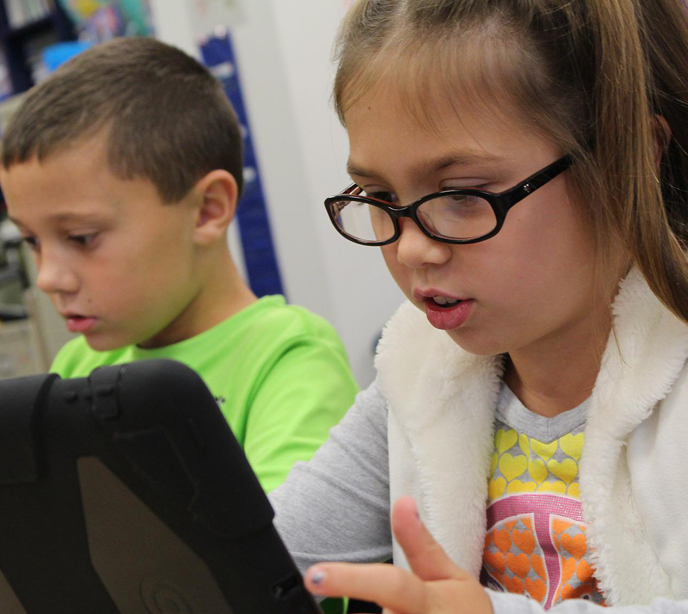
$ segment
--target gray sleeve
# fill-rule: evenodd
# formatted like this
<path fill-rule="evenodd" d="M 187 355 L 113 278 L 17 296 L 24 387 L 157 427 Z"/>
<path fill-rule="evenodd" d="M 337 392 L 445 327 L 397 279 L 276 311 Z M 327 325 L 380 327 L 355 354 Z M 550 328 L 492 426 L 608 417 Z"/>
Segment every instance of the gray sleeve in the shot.
<path fill-rule="evenodd" d="M 389 480 L 387 442 L 387 408 L 385 400 L 374 382 L 368 389 L 358 394 L 354 404 L 338 426 L 331 430 L 330 437 L 309 461 L 296 463 L 284 483 L 270 494 L 270 501 L 276 513 L 275 525 L 300 570 L 304 571 L 313 564 L 326 561 L 379 562 L 391 558 L 392 542 L 390 525 Z"/>
<path fill-rule="evenodd" d="M 605 607 L 583 599 L 576 599 L 566 600 L 550 608 L 546 614 L 601 614 L 612 612 L 620 614 L 688 614 L 688 601 L 673 601 L 657 598 L 648 606 L 627 606 Z M 494 614 L 545 614 L 545 610 L 536 602 L 522 595 L 504 593 L 488 590 L 492 605 Z"/>

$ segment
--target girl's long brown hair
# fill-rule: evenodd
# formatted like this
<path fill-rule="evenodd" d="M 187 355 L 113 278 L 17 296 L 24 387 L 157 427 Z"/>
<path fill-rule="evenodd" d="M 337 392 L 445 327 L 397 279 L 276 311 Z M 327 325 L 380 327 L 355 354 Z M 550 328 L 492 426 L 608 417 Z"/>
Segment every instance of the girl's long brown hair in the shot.
<path fill-rule="evenodd" d="M 348 108 L 367 91 L 390 76 L 417 99 L 438 94 L 437 86 L 448 95 L 477 63 L 480 88 L 508 95 L 529 122 L 575 158 L 572 177 L 588 217 L 592 220 L 601 259 L 608 245 L 621 243 L 643 273 L 654 293 L 674 313 L 688 323 L 688 150 L 688 10 L 683 0 L 360 0 L 355 3 L 343 25 L 337 48 L 338 69 L 334 89 L 335 106 L 343 122 Z"/>

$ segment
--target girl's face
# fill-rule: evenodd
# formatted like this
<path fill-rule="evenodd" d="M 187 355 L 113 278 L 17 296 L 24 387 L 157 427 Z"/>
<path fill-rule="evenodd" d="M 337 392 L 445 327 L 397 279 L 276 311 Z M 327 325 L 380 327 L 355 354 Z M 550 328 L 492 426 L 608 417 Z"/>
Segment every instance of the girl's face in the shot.
<path fill-rule="evenodd" d="M 594 308 L 596 296 L 608 296 L 619 275 L 594 276 L 594 264 L 596 260 L 594 234 L 580 211 L 566 171 L 510 209 L 503 228 L 495 237 L 479 243 L 464 245 L 443 244 L 426 237 L 411 219 L 403 218 L 400 240 L 381 248 L 388 268 L 405 295 L 426 314 L 432 326 L 444 330 L 465 350 L 483 356 L 529 348 L 547 347 L 547 341 L 565 340 L 567 336 L 590 333 L 600 322 L 600 313 L 608 313 L 608 303 Z M 363 98 L 351 107 L 345 117 L 350 139 L 349 171 L 353 180 L 370 194 L 383 191 L 382 197 L 404 206 L 430 193 L 449 188 L 476 187 L 497 193 L 512 187 L 565 154 L 519 119 L 518 113 L 502 109 L 498 114 L 486 106 L 475 109 L 447 103 L 444 108 L 436 104 L 435 130 L 426 127 L 408 112 L 395 92 L 388 89 Z M 608 290 L 603 294 L 596 294 L 595 279 Z"/>

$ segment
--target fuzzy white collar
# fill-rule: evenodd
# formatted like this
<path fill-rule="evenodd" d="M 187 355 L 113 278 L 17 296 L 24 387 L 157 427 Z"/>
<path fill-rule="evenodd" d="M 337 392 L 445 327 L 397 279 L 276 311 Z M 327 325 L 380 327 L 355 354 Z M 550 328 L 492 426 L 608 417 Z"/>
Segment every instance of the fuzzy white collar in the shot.
<path fill-rule="evenodd" d="M 479 357 L 463 351 L 444 332 L 434 329 L 420 311 L 405 302 L 385 328 L 376 359 L 380 389 L 389 401 L 389 408 L 408 441 L 410 459 L 390 459 L 390 463 L 411 463 L 422 493 L 421 512 L 431 531 L 457 564 L 477 574 L 482 560 L 489 465 L 493 447 L 493 423 L 503 366 L 501 357 Z M 646 603 L 656 596 L 672 596 L 668 577 L 659 565 L 651 564 L 655 556 L 635 507 L 624 452 L 630 434 L 669 392 L 688 358 L 688 328 L 657 300 L 639 271 L 634 268 L 623 282 L 613 306 L 614 329 L 607 346 L 589 410 L 584 453 L 581 462 L 581 496 L 584 516 L 589 524 L 589 540 L 595 550 L 596 576 L 610 604 Z"/>

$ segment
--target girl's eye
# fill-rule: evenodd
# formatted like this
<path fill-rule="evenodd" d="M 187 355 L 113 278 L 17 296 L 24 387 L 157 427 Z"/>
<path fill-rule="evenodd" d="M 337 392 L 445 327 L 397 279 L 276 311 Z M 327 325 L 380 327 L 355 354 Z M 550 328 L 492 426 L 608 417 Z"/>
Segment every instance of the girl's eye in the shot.
<path fill-rule="evenodd" d="M 83 247 L 87 247 L 91 245 L 94 240 L 98 235 L 98 233 L 91 233 L 93 234 L 75 235 L 69 235 L 68 240 L 78 245 Z"/>
<path fill-rule="evenodd" d="M 449 196 L 450 200 L 458 205 L 467 206 L 471 206 L 476 204 L 482 201 L 482 199 L 473 195 L 459 194 L 454 194 Z"/>
<path fill-rule="evenodd" d="M 477 190 L 490 191 L 487 184 L 479 184 L 475 184 L 465 185 L 452 185 L 442 186 L 440 191 L 459 190 L 469 189 L 470 190 Z"/>
<path fill-rule="evenodd" d="M 366 195 L 371 198 L 382 201 L 390 203 L 395 203 L 397 199 L 395 194 L 389 191 L 374 191 L 374 190 L 370 192 L 366 191 Z"/>

